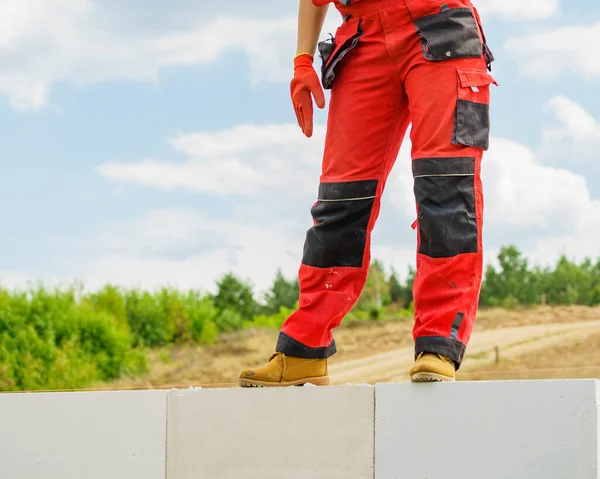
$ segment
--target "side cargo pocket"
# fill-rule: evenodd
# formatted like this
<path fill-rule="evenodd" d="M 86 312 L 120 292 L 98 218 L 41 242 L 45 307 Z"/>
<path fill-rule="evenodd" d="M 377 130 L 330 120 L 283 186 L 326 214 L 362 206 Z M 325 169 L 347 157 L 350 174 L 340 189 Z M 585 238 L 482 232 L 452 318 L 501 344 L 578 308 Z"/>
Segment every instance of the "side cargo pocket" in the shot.
<path fill-rule="evenodd" d="M 335 36 L 327 40 L 318 43 L 318 49 L 321 59 L 321 75 L 322 85 L 324 89 L 331 89 L 335 79 L 339 62 L 352 50 L 356 47 L 363 34 L 360 18 L 351 18 L 338 27 Z"/>
<path fill-rule="evenodd" d="M 490 127 L 490 84 L 498 85 L 495 79 L 486 72 L 461 69 L 457 69 L 458 82 L 457 89 L 458 90 L 452 143 L 482 148 L 486 151 L 489 147 Z"/>

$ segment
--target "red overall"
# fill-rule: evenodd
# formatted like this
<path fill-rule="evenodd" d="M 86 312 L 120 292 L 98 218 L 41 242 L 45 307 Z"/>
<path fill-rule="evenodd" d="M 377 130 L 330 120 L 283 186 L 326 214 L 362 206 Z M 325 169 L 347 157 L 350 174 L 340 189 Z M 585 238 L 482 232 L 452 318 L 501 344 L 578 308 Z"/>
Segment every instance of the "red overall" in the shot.
<path fill-rule="evenodd" d="M 414 338 L 416 355 L 423 351 L 442 354 L 452 358 L 459 368 L 470 337 L 478 304 L 482 274 L 482 237 L 483 199 L 480 171 L 483 152 L 488 149 L 490 126 L 490 84 L 496 81 L 487 73 L 493 58 L 487 45 L 478 13 L 468 0 L 342 0 L 346 5 L 337 0 L 334 4 L 344 18 L 332 42 L 320 42 L 322 84 L 331 93 L 326 140 L 317 200 L 311 210 L 314 223 L 307 233 L 299 274 L 300 288 L 299 308 L 283 323 L 276 350 L 291 356 L 307 358 L 326 358 L 337 352 L 332 332 L 355 304 L 365 285 L 371 260 L 371 233 L 379 214 L 382 194 L 408 127 L 411 122 L 412 164 L 417 220 L 414 225 L 417 234 L 416 275 L 413 290 L 415 311 Z M 328 0 L 314 0 L 314 4 L 325 4 Z"/>

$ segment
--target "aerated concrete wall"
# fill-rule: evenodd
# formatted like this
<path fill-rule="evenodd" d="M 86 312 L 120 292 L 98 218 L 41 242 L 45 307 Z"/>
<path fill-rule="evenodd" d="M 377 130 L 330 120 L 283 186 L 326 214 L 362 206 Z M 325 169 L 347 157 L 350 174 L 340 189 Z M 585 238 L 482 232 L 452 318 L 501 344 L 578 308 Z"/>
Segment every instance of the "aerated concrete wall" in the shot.
<path fill-rule="evenodd" d="M 269 389 L 195 389 L 160 391 L 1 394 L 0 402 L 0 479 L 226 479 L 334 479 L 338 478 L 425 479 L 599 479 L 598 381 L 592 380 L 551 381 L 466 382 L 431 384 L 390 384 Z"/>

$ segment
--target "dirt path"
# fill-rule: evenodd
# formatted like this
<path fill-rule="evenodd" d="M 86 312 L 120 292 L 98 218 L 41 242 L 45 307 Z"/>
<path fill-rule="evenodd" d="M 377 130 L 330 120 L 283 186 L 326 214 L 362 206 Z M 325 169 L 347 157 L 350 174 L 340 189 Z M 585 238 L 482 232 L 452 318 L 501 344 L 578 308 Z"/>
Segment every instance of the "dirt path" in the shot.
<path fill-rule="evenodd" d="M 473 333 L 462 368 L 457 375 L 459 381 L 461 372 L 469 373 L 467 371 L 495 362 L 495 348 L 498 347 L 502 357 L 510 357 L 545 348 L 564 341 L 578 339 L 600 331 L 600 321 L 581 321 L 583 322 L 545 324 L 489 330 Z M 333 384 L 352 384 L 382 382 L 405 382 L 409 380 L 408 371 L 413 363 L 413 347 L 405 347 L 391 351 L 358 359 L 350 360 L 330 365 L 330 373 Z"/>
<path fill-rule="evenodd" d="M 477 370 L 499 368 L 494 362 L 494 347 L 499 346 L 502 366 L 512 358 L 521 357 L 529 351 L 552 351 L 566 344 L 575 346 L 580 338 L 586 339 L 594 333 L 600 338 L 600 308 L 569 306 L 565 307 L 540 307 L 520 310 L 484 309 L 479 311 L 465 361 L 458 375 L 458 380 L 469 380 L 477 376 Z M 124 377 L 107 385 L 103 383 L 93 386 L 100 387 L 235 387 L 240 369 L 264 364 L 272 353 L 279 333 L 275 330 L 255 329 L 221 336 L 217 344 L 209 346 L 170 346 L 150 351 L 150 372 L 142 377 Z M 383 381 L 407 381 L 413 355 L 412 319 L 400 319 L 387 321 L 365 321 L 345 324 L 335 332 L 338 351 L 329 362 L 334 383 L 338 384 Z M 589 356 L 588 341 L 580 342 L 587 347 L 575 349 L 569 357 L 574 362 L 578 354 Z M 556 362 L 562 366 L 568 366 L 563 359 Z M 543 356 L 535 365 L 543 366 Z M 481 373 L 478 377 L 490 377 Z M 600 365 L 600 354 L 596 363 Z"/>

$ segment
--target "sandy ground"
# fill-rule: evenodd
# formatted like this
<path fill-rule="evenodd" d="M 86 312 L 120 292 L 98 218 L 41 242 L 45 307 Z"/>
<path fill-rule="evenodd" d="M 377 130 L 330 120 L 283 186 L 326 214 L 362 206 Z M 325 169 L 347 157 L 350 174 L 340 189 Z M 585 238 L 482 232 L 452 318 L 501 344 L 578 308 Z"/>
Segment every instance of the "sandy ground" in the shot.
<path fill-rule="evenodd" d="M 545 308 L 530 310 L 507 311 L 498 309 L 479 312 L 463 365 L 457 375 L 457 380 L 503 379 L 545 377 L 592 377 L 600 372 L 600 352 L 594 355 L 595 362 L 590 359 L 600 344 L 600 308 L 573 307 Z M 251 330 L 221 337 L 217 345 L 206 347 L 173 347 L 152 352 L 152 370 L 145 378 L 126 378 L 107 386 L 114 387 L 234 387 L 240 370 L 247 367 L 263 364 L 271 354 L 277 337 L 277 331 Z M 408 372 L 413 360 L 412 320 L 403 319 L 383 322 L 366 322 L 344 325 L 334 332 L 339 351 L 330 361 L 330 373 L 334 384 L 353 384 L 408 380 Z M 582 370 L 589 376 L 582 376 Z"/>
<path fill-rule="evenodd" d="M 567 343 L 575 339 L 585 338 L 594 333 L 600 333 L 600 320 L 569 323 L 560 323 L 506 328 L 473 333 L 463 365 L 457 375 L 459 380 L 470 371 L 476 370 L 482 366 L 496 363 L 496 347 L 500 357 L 512 358 L 531 351 L 542 350 L 557 344 Z M 382 382 L 405 382 L 409 380 L 408 371 L 412 365 L 414 353 L 412 347 L 408 347 L 360 359 L 342 362 L 331 367 L 330 372 L 334 383 L 341 384 L 363 382 L 367 383 Z"/>
<path fill-rule="evenodd" d="M 471 367 L 461 375 L 462 380 L 513 380 L 589 378 L 600 379 L 600 332 L 596 331 L 590 334 L 581 329 L 580 334 L 573 334 L 565 341 L 558 341 L 537 350 L 533 348 L 516 355 L 501 356 L 499 363 L 489 363 Z"/>

